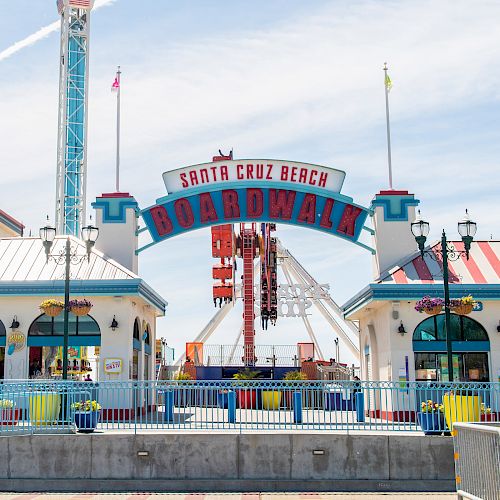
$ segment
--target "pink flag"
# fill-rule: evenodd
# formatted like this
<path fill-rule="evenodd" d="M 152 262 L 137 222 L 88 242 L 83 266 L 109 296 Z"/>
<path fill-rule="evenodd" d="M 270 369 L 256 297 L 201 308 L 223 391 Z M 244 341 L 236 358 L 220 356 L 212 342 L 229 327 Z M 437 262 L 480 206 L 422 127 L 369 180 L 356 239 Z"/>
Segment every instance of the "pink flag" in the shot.
<path fill-rule="evenodd" d="M 111 91 L 114 92 L 118 91 L 120 87 L 120 85 L 119 81 L 118 76 L 116 76 L 111 88 Z"/>

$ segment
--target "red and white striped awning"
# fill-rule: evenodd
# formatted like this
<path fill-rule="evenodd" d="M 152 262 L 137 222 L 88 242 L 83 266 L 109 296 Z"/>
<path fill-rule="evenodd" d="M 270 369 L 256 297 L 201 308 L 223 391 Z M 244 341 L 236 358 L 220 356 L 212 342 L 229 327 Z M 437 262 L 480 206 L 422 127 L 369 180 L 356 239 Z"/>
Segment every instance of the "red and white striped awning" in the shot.
<path fill-rule="evenodd" d="M 476 241 L 472 243 L 468 261 L 463 254 L 457 261 L 450 260 L 448 265 L 449 269 L 449 283 L 478 284 L 500 284 L 500 241 Z M 440 250 L 440 243 L 435 243 L 431 249 L 436 260 L 426 254 L 422 260 L 420 254 L 411 257 L 406 263 L 389 270 L 389 274 L 380 281 L 382 283 L 417 284 L 442 283 L 442 257 L 436 250 Z M 462 241 L 448 242 L 458 251 L 464 251 L 464 245 Z"/>

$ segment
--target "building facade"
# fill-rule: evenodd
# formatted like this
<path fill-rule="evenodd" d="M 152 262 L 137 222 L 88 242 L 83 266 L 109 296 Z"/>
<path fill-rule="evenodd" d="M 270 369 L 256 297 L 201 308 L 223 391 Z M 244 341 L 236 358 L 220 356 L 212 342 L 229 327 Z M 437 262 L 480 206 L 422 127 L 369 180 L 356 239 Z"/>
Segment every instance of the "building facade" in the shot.
<path fill-rule="evenodd" d="M 443 312 L 432 316 L 415 311 L 416 302 L 426 295 L 443 298 L 443 269 L 439 243 L 430 244 L 422 259 L 410 227 L 418 201 L 406 191 L 383 191 L 374 198 L 372 205 L 376 254 L 374 258 L 374 280 L 343 306 L 345 317 L 359 322 L 362 379 L 388 381 L 449 381 L 449 373 Z M 500 381 L 500 241 L 473 241 L 468 259 L 463 255 L 449 263 L 450 298 L 456 298 L 471 295 L 478 303 L 469 315 L 452 314 L 453 380 L 458 381 Z M 461 253 L 465 245 L 460 241 L 449 241 L 449 247 Z"/>
<path fill-rule="evenodd" d="M 81 259 L 70 267 L 70 299 L 88 299 L 93 305 L 89 314 L 84 316 L 69 315 L 69 377 L 74 379 L 113 380 L 150 380 L 156 377 L 155 358 L 156 320 L 165 314 L 166 301 L 137 275 L 137 216 L 135 199 L 128 194 L 114 193 L 98 198 L 95 204 L 99 236 L 88 258 Z M 48 260 L 41 239 L 36 237 L 21 237 L 22 229 L 12 236 L 12 219 L 9 215 L 9 227 L 0 219 L 0 340 L 0 377 L 9 380 L 32 378 L 60 378 L 62 373 L 63 313 L 53 318 L 42 313 L 39 307 L 44 299 L 64 299 L 64 265 L 58 265 L 54 259 Z M 57 236 L 51 250 L 51 255 L 60 255 L 64 250 L 66 239 L 70 239 L 72 252 L 80 256 L 86 256 L 86 243 L 73 236 Z"/>

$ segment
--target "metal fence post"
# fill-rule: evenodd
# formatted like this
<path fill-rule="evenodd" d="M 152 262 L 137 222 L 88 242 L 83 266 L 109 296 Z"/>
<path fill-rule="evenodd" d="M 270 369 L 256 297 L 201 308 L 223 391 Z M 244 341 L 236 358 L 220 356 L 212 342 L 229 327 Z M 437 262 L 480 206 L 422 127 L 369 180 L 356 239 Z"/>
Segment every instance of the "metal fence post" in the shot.
<path fill-rule="evenodd" d="M 174 418 L 174 392 L 173 390 L 169 390 L 164 392 L 165 408 L 164 421 L 169 423 L 173 422 Z"/>
<path fill-rule="evenodd" d="M 230 391 L 227 393 L 228 407 L 228 419 L 229 423 L 236 423 L 236 392 L 234 391 Z"/>
<path fill-rule="evenodd" d="M 365 411 L 364 398 L 364 394 L 361 392 L 356 392 L 355 395 L 356 416 L 358 422 L 365 422 Z"/>
<path fill-rule="evenodd" d="M 302 423 L 303 419 L 302 414 L 302 393 L 300 392 L 294 392 L 293 394 L 294 416 L 294 423 L 298 424 Z"/>

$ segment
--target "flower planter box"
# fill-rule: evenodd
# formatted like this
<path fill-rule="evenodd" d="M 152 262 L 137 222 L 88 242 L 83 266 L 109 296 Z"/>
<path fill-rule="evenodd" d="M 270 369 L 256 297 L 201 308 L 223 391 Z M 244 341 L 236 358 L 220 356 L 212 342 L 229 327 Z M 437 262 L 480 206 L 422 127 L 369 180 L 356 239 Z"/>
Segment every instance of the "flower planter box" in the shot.
<path fill-rule="evenodd" d="M 70 310 L 71 310 L 71 312 L 77 316 L 82 316 L 87 315 L 90 311 L 92 307 L 93 306 L 72 306 Z"/>
<path fill-rule="evenodd" d="M 52 317 L 56 317 L 60 315 L 60 314 L 63 310 L 63 307 L 55 306 L 49 306 L 47 307 L 41 308 L 45 315 Z"/>
<path fill-rule="evenodd" d="M 229 397 L 229 393 L 233 393 L 235 391 L 227 391 L 225 392 L 219 391 L 217 395 L 217 406 L 222 409 L 227 409 L 228 407 Z"/>
<path fill-rule="evenodd" d="M 257 405 L 257 391 L 254 389 L 236 389 L 238 407 L 248 409 L 255 409 Z"/>
<path fill-rule="evenodd" d="M 471 304 L 463 304 L 461 305 L 452 307 L 452 309 L 456 314 L 463 315 L 467 315 L 471 313 L 473 309 L 473 305 Z"/>
<path fill-rule="evenodd" d="M 84 433 L 90 433 L 94 432 L 100 419 L 100 411 L 87 411 L 89 412 L 81 411 L 77 411 L 74 415 L 74 422 L 77 427 L 79 432 Z"/>
<path fill-rule="evenodd" d="M 60 393 L 48 391 L 38 391 L 30 394 L 29 399 L 29 415 L 31 423 L 36 426 L 44 426 L 57 424 L 61 407 L 61 398 Z"/>
<path fill-rule="evenodd" d="M 417 421 L 425 435 L 440 435 L 445 431 L 443 414 L 440 412 L 417 412 Z"/>
<path fill-rule="evenodd" d="M 429 308 L 424 309 L 424 311 L 429 315 L 435 315 L 440 314 L 442 310 L 442 306 L 440 305 Z"/>
<path fill-rule="evenodd" d="M 263 390 L 261 395 L 262 401 L 262 408 L 269 410 L 275 410 L 280 408 L 282 395 L 281 391 L 271 390 Z"/>
<path fill-rule="evenodd" d="M 480 396 L 465 396 L 445 394 L 443 398 L 444 413 L 447 427 L 451 430 L 454 422 L 476 422 L 480 421 L 480 412 L 481 400 Z"/>
<path fill-rule="evenodd" d="M 324 397 L 324 406 L 325 410 L 330 411 L 351 411 L 355 410 L 355 393 L 351 393 L 349 399 L 344 399 L 343 396 L 346 392 L 336 391 L 332 391 L 330 392 L 325 392 Z"/>
<path fill-rule="evenodd" d="M 16 408 L 4 408 L 0 410 L 0 426 L 12 426 L 17 425 L 20 418 L 20 409 Z"/>
<path fill-rule="evenodd" d="M 495 413 L 491 413 L 489 414 L 481 414 L 480 417 L 480 421 L 483 422 L 496 422 L 497 420 L 497 416 Z"/>

